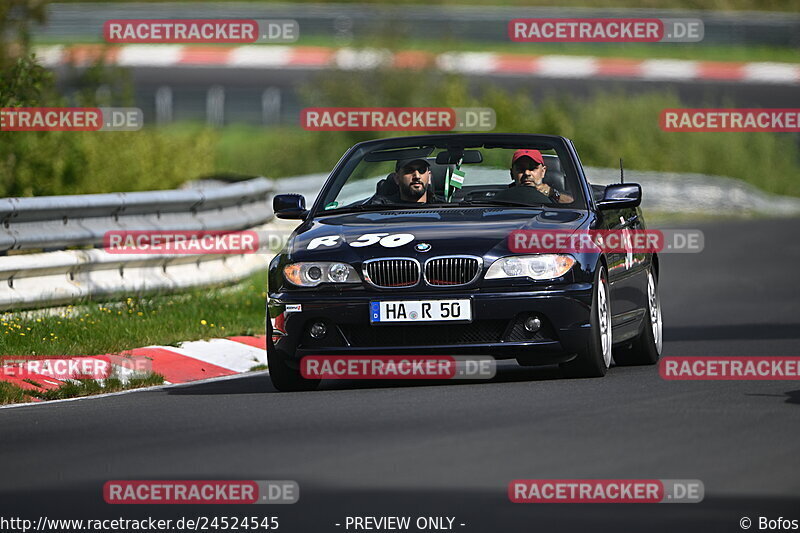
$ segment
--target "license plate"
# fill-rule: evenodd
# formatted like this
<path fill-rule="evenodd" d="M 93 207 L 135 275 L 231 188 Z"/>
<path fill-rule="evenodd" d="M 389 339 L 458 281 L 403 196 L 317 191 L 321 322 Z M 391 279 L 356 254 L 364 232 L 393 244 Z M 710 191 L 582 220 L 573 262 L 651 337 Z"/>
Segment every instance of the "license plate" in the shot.
<path fill-rule="evenodd" d="M 371 301 L 370 316 L 371 323 L 407 322 L 427 322 L 460 321 L 470 322 L 472 318 L 470 300 L 466 299 L 458 299 L 454 300 L 392 301 Z"/>

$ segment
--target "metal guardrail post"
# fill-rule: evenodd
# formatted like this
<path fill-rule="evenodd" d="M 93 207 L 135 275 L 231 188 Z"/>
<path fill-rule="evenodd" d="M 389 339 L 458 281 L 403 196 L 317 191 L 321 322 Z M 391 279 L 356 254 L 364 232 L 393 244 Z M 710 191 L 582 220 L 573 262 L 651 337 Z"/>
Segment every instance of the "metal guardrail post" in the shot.
<path fill-rule="evenodd" d="M 223 87 L 219 86 L 213 86 L 207 91 L 206 106 L 207 123 L 211 126 L 220 127 L 225 124 L 224 123 L 225 92 Z"/>
<path fill-rule="evenodd" d="M 158 88 L 155 95 L 156 124 L 162 125 L 173 122 L 173 96 L 172 89 L 168 86 L 163 86 Z"/>
<path fill-rule="evenodd" d="M 262 121 L 264 125 L 272 125 L 279 124 L 281 120 L 281 93 L 279 88 L 275 87 L 271 87 L 263 91 L 261 100 L 262 106 Z"/>

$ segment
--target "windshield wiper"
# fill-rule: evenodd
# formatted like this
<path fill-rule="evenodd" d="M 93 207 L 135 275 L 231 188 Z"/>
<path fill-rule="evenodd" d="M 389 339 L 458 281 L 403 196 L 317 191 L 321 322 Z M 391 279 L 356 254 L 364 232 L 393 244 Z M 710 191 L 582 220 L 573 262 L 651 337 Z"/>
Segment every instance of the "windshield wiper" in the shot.
<path fill-rule="evenodd" d="M 346 206 L 339 208 L 327 210 L 322 210 L 317 216 L 332 214 L 341 214 L 353 212 L 379 211 L 389 209 L 395 209 L 399 208 L 408 209 L 416 209 L 428 205 L 423 203 L 415 204 L 397 204 L 393 203 L 379 204 L 375 204 L 362 204 Z"/>
<path fill-rule="evenodd" d="M 549 206 L 550 204 L 539 203 L 537 204 L 527 204 L 518 202 L 499 200 L 463 200 L 454 205 L 481 206 L 495 206 L 500 205 L 514 207 L 538 207 Z"/>

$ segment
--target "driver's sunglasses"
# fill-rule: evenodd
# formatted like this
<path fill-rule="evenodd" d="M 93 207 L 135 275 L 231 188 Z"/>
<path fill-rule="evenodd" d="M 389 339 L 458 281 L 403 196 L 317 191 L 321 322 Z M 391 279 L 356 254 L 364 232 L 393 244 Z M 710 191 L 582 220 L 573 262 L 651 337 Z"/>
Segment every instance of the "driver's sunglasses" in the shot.
<path fill-rule="evenodd" d="M 424 174 L 430 170 L 430 166 L 420 165 L 412 165 L 401 168 L 401 172 L 404 174 L 410 174 L 415 172 L 419 172 L 420 174 Z"/>

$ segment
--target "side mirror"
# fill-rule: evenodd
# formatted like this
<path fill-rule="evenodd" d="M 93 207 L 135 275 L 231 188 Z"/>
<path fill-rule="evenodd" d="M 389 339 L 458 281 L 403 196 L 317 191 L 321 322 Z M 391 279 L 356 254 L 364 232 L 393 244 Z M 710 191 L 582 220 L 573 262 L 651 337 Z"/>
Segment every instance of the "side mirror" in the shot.
<path fill-rule="evenodd" d="M 634 183 L 628 184 L 613 184 L 606 187 L 602 198 L 597 205 L 599 210 L 629 208 L 634 208 L 640 205 L 642 196 L 641 185 Z"/>
<path fill-rule="evenodd" d="M 273 197 L 273 210 L 277 218 L 282 219 L 304 219 L 308 212 L 305 208 L 305 198 L 299 194 L 280 194 Z"/>

